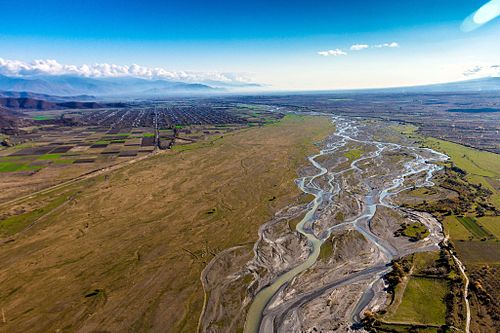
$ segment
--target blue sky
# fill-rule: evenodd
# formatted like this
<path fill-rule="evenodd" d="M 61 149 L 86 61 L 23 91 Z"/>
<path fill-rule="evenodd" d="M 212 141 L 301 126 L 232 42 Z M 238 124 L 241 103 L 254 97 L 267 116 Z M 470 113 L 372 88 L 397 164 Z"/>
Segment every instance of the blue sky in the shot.
<path fill-rule="evenodd" d="M 216 1 L 146 1 L 52 1 L 0 1 L 3 14 L 0 23 L 0 58 L 28 62 L 37 59 L 54 59 L 61 63 L 77 65 L 99 63 L 124 65 L 137 64 L 177 71 L 218 72 L 239 73 L 276 89 L 328 89 L 408 85 L 465 79 L 463 72 L 474 67 L 486 68 L 500 64 L 500 25 L 498 18 L 471 32 L 464 32 L 459 28 L 463 20 L 487 1 L 471 0 L 369 1 L 281 1 Z M 351 45 L 363 45 L 359 50 L 351 50 Z M 330 50 L 331 55 L 323 56 L 317 53 Z M 395 42 L 398 47 L 382 47 Z"/>

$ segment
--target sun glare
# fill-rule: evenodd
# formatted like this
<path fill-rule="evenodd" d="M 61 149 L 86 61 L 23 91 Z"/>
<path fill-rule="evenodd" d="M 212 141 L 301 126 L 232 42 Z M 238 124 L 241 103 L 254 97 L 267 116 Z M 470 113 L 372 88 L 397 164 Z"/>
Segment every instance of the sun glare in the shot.
<path fill-rule="evenodd" d="M 462 24 L 462 30 L 466 32 L 472 31 L 478 28 L 494 19 L 500 15 L 500 0 L 492 0 L 482 6 L 476 11 L 472 14 L 466 18 Z"/>

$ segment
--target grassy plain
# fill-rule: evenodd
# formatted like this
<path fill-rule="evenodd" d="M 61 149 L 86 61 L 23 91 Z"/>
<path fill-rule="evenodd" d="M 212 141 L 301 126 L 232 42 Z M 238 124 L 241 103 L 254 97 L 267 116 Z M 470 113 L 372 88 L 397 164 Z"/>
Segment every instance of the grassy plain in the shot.
<path fill-rule="evenodd" d="M 498 155 L 490 152 L 483 151 L 446 141 L 433 138 L 428 138 L 425 142 L 427 145 L 444 152 L 450 157 L 457 166 L 471 174 L 488 177 L 498 177 L 500 174 L 500 159 Z"/>
<path fill-rule="evenodd" d="M 483 216 L 485 217 L 481 217 L 477 218 L 477 223 L 481 226 L 486 229 L 490 232 L 498 239 L 500 239 L 500 221 L 498 217 L 494 216 Z"/>
<path fill-rule="evenodd" d="M 349 162 L 351 162 L 359 158 L 363 155 L 364 151 L 361 149 L 351 149 L 347 151 L 344 154 L 345 157 L 348 158 Z"/>
<path fill-rule="evenodd" d="M 470 182 L 481 185 L 493 192 L 490 200 L 495 206 L 500 208 L 500 192 L 498 186 L 498 180 L 500 177 L 500 155 L 494 153 L 483 151 L 446 141 L 433 138 L 426 138 L 425 145 L 447 154 L 456 166 L 467 172 L 467 178 Z"/>
<path fill-rule="evenodd" d="M 279 209 L 302 197 L 292 179 L 297 177 L 297 168 L 305 163 L 305 157 L 318 149 L 312 143 L 323 138 L 333 130 L 329 120 L 321 117 L 287 117 L 279 123 L 232 132 L 221 138 L 166 152 L 96 178 L 75 195 L 64 199 L 64 207 L 23 221 L 24 225 L 37 221 L 30 229 L 14 236 L 14 241 L 0 244 L 0 265 L 9 269 L 0 271 L 0 301 L 7 321 L 0 324 L 0 329 L 9 332 L 46 331 L 138 331 L 195 332 L 203 301 L 200 273 L 205 266 L 219 251 L 238 244 L 248 244 L 256 240 L 258 228 Z M 11 232 L 15 221 L 9 221 Z"/>
<path fill-rule="evenodd" d="M 456 241 L 461 240 L 466 240 L 471 239 L 474 237 L 466 227 L 458 220 L 457 220 L 456 216 L 450 216 L 452 215 L 444 217 L 443 224 L 446 232 L 450 237 L 450 238 Z"/>
<path fill-rule="evenodd" d="M 466 265 L 499 265 L 500 251 L 500 242 L 465 241 L 463 242 L 456 242 L 455 245 L 460 256 L 464 261 Z"/>
<path fill-rule="evenodd" d="M 500 209 L 500 155 L 471 148 L 445 141 L 432 138 L 427 138 L 424 142 L 428 146 L 447 154 L 455 165 L 466 172 L 466 179 L 469 184 L 480 184 L 483 189 L 489 190 L 491 194 L 486 201 L 492 208 L 486 217 L 477 213 L 476 203 L 464 216 L 446 216 L 443 221 L 445 229 L 456 249 L 460 258 L 465 264 L 472 285 L 470 299 L 472 316 L 471 325 L 471 331 L 478 332 L 491 332 L 498 331 L 498 323 L 495 319 L 498 313 L 498 307 L 495 302 L 487 301 L 498 298 L 498 276 L 486 274 L 491 270 L 496 272 L 499 266 L 500 250 L 499 236 L 500 232 L 500 216 L 496 215 Z M 475 288 L 478 284 L 481 288 Z"/>
<path fill-rule="evenodd" d="M 469 231 L 472 234 L 476 237 L 480 239 L 493 237 L 493 235 L 486 230 L 481 226 L 478 224 L 476 219 L 470 216 L 464 216 L 462 217 L 456 217 L 458 221 L 462 223 Z"/>
<path fill-rule="evenodd" d="M 41 207 L 27 212 L 9 217 L 0 221 L 0 239 L 6 237 L 11 236 L 21 231 L 27 227 L 34 223 L 39 219 L 52 212 L 68 200 L 70 196 L 74 195 L 76 192 L 74 189 L 69 191 L 63 191 L 59 192 L 57 196 L 50 198 L 49 202 Z"/>
<path fill-rule="evenodd" d="M 448 290 L 446 279 L 440 279 L 421 277 L 417 277 L 411 276 L 406 286 L 402 300 L 397 309 L 394 313 L 385 318 L 386 322 L 401 322 L 413 324 L 436 325 L 441 325 L 445 324 L 446 305 L 444 299 Z"/>
<path fill-rule="evenodd" d="M 460 323 L 459 316 L 455 316 L 459 311 L 459 300 L 455 289 L 460 287 L 456 283 L 457 274 L 454 264 L 446 250 L 416 253 L 395 262 L 393 266 L 394 271 L 389 274 L 386 280 L 390 287 L 392 296 L 389 300 L 387 310 L 377 315 L 373 326 L 377 332 L 435 332 L 441 325 L 450 324 L 459 327 Z"/>
<path fill-rule="evenodd" d="M 12 162 L 9 161 L 5 162 L 0 162 L 0 172 L 4 172 L 25 171 L 32 171 L 40 169 L 40 167 L 38 166 L 34 166 L 22 163 Z"/>

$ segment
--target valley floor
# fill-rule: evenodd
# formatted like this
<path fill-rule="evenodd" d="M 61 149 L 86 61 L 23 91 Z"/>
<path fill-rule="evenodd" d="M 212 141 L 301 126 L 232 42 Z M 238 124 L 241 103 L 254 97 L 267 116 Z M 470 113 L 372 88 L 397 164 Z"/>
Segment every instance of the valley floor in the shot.
<path fill-rule="evenodd" d="M 498 278 L 498 156 L 416 134 L 415 127 L 388 122 L 337 117 L 289 115 L 277 122 L 223 133 L 195 143 L 176 146 L 131 164 L 36 194 L 0 208 L 0 331 L 17 332 L 77 331 L 220 332 L 281 332 L 348 331 L 362 327 L 383 332 L 408 332 L 415 328 L 423 332 L 436 332 L 453 327 L 465 329 L 468 316 L 464 295 L 466 283 L 458 257 L 464 262 L 469 280 L 471 319 L 470 332 L 494 332 Z"/>
<path fill-rule="evenodd" d="M 213 257 L 225 249 L 239 245 L 247 256 L 252 256 L 252 245 L 258 236 L 258 228 L 278 210 L 291 202 L 305 200 L 293 182 L 297 176 L 296 169 L 305 163 L 305 157 L 316 150 L 314 143 L 333 131 L 331 123 L 323 117 L 289 116 L 277 123 L 238 131 L 206 141 L 180 147 L 115 171 L 76 183 L 47 194 L 41 194 L 30 199 L 40 203 L 34 211 L 18 211 L 23 228 L 2 228 L 0 248 L 0 305 L 6 321 L 0 320 L 0 330 L 9 332 L 46 331 L 149 331 L 194 332 L 205 300 L 199 274 Z M 13 225 L 20 221 L 10 219 L 8 224 Z"/>

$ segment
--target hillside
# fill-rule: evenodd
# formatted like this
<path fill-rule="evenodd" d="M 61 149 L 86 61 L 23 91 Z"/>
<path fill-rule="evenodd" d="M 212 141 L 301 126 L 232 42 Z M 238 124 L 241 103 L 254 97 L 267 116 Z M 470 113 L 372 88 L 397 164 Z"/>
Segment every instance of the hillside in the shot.
<path fill-rule="evenodd" d="M 18 77 L 11 77 L 0 74 L 0 90 L 19 92 L 28 92 L 38 94 L 43 94 L 64 96 L 77 95 L 114 96 L 152 96 L 174 94 L 203 93 L 217 90 L 207 85 L 195 83 L 187 83 L 163 80 L 149 80 L 130 77 L 108 78 L 93 78 L 65 75 Z"/>
<path fill-rule="evenodd" d="M 45 100 L 36 99 L 30 98 L 17 98 L 9 97 L 7 98 L 0 98 L 0 106 L 11 109 L 20 110 L 44 110 L 67 109 L 96 109 L 110 107 L 123 107 L 126 105 L 122 103 L 108 103 L 86 102 L 75 101 L 61 102 L 53 102 Z"/>

